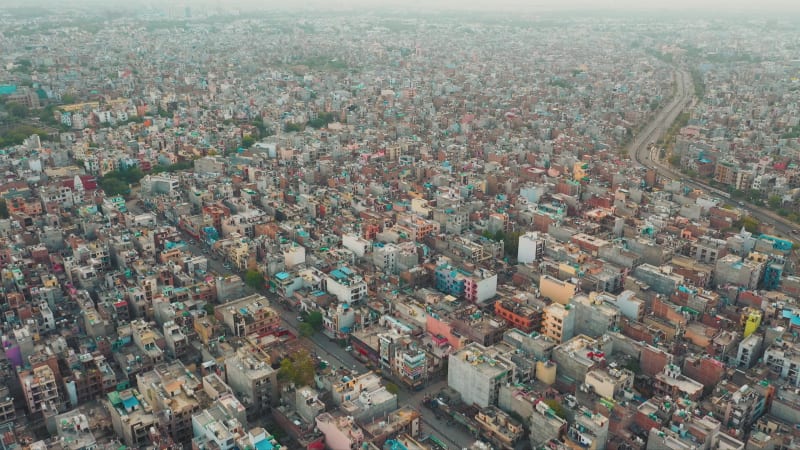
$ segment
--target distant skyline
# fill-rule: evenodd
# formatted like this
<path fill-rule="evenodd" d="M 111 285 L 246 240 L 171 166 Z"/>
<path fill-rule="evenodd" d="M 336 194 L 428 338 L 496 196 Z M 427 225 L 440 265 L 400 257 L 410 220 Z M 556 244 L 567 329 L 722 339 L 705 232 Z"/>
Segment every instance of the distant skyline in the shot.
<path fill-rule="evenodd" d="M 764 0 L 756 2 L 748 0 L 551 0 L 297 0 L 293 2 L 287 2 L 283 0 L 179 0 L 166 3 L 159 0 L 61 0 L 57 3 L 53 0 L 6 0 L 2 2 L 8 7 L 45 7 L 52 10 L 94 5 L 112 9 L 116 7 L 128 9 L 135 6 L 171 7 L 196 6 L 201 7 L 216 6 L 235 9 L 256 9 L 301 10 L 307 8 L 318 10 L 336 10 L 357 8 L 366 10 L 389 9 L 406 9 L 417 12 L 428 10 L 479 10 L 503 12 L 510 11 L 536 12 L 581 10 L 619 12 L 623 11 L 642 12 L 653 11 L 688 12 L 719 13 L 744 12 L 757 13 L 800 13 L 800 1 L 792 0 Z"/>

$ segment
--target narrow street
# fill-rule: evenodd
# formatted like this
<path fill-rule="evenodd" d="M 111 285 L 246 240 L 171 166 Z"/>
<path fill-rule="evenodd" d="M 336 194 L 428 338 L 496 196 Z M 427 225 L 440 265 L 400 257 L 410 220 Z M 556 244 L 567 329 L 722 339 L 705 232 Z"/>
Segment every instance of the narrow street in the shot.
<path fill-rule="evenodd" d="M 426 394 L 435 394 L 447 385 L 446 380 L 437 380 L 425 389 L 418 391 L 412 391 L 399 384 L 398 401 L 398 406 L 408 406 L 420 412 L 423 424 L 422 435 L 432 435 L 448 445 L 449 450 L 455 450 L 469 447 L 476 439 L 467 431 L 458 427 L 447 425 L 446 420 L 438 419 L 434 412 L 422 406 L 422 401 Z M 364 373 L 369 369 L 337 343 L 321 333 L 316 333 L 308 340 L 314 344 L 318 357 L 335 367 L 345 367 L 359 373 Z M 190 252 L 197 256 L 205 256 L 208 261 L 208 272 L 215 275 L 226 276 L 235 272 L 231 269 L 226 269 L 223 259 L 211 253 L 207 253 L 205 245 L 199 242 L 191 243 L 188 235 L 182 233 Z M 265 290 L 260 293 L 268 298 L 280 313 L 285 327 L 299 337 L 297 316 L 299 312 L 279 305 L 275 295 Z M 133 200 L 128 202 L 127 207 L 133 214 L 144 213 L 144 209 Z M 163 218 L 158 218 L 158 224 L 164 224 Z"/>

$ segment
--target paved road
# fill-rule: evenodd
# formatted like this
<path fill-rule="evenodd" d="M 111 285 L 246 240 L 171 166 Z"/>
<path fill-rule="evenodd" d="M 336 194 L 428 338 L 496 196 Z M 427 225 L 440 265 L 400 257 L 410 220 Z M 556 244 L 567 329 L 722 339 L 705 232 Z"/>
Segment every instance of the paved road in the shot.
<path fill-rule="evenodd" d="M 419 391 L 411 391 L 399 385 L 398 402 L 399 406 L 408 406 L 419 411 L 422 416 L 424 434 L 433 435 L 448 445 L 450 450 L 468 448 L 475 440 L 469 433 L 462 429 L 447 425 L 445 421 L 437 419 L 434 413 L 428 409 L 421 406 L 423 398 L 426 393 L 437 393 L 446 386 L 446 380 L 432 382 L 426 389 Z M 369 370 L 357 359 L 334 341 L 321 333 L 317 333 L 308 339 L 314 344 L 318 357 L 335 367 L 345 367 L 359 373 L 363 373 Z M 182 233 L 185 241 L 190 252 L 195 255 L 205 255 L 208 260 L 208 269 L 210 273 L 226 276 L 235 272 L 231 269 L 226 268 L 223 259 L 208 251 L 204 243 L 189 243 L 191 239 L 186 233 Z M 276 306 L 283 320 L 284 326 L 298 336 L 298 312 L 283 306 Z M 141 213 L 145 210 L 134 201 L 129 201 L 127 206 L 132 213 Z M 275 305 L 279 304 L 277 296 L 266 291 L 261 292 Z M 163 218 L 158 218 L 158 224 L 164 224 Z"/>
<path fill-rule="evenodd" d="M 694 104 L 694 85 L 690 74 L 684 70 L 677 70 L 675 74 L 675 94 L 672 100 L 635 136 L 628 149 L 631 159 L 643 167 L 655 169 L 660 177 L 670 179 L 681 180 L 684 185 L 694 189 L 699 189 L 713 194 L 715 189 L 696 179 L 688 179 L 683 175 L 662 163 L 658 159 L 658 154 L 650 151 L 649 144 L 656 141 L 662 137 L 681 112 L 687 107 Z M 800 227 L 773 212 L 744 201 L 739 201 L 737 206 L 748 214 L 762 222 L 773 224 L 777 234 L 787 237 L 794 237 L 792 230 Z"/>

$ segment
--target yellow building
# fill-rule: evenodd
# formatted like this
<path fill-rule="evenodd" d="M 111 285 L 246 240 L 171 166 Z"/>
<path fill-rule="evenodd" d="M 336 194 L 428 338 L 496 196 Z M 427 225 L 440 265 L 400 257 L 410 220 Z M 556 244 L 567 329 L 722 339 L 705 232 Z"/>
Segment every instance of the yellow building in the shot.
<path fill-rule="evenodd" d="M 551 338 L 557 342 L 562 343 L 572 338 L 574 333 L 574 310 L 568 305 L 563 305 L 559 303 L 552 303 L 543 309 L 542 334 Z"/>
<path fill-rule="evenodd" d="M 564 305 L 568 304 L 575 294 L 577 286 L 570 282 L 557 279 L 548 275 L 542 275 L 540 278 L 539 285 L 540 295 L 553 301 Z"/>
<path fill-rule="evenodd" d="M 744 327 L 743 337 L 747 337 L 754 333 L 760 325 L 762 318 L 762 313 L 760 310 L 753 308 L 745 308 L 742 313 L 741 319 L 741 323 Z"/>

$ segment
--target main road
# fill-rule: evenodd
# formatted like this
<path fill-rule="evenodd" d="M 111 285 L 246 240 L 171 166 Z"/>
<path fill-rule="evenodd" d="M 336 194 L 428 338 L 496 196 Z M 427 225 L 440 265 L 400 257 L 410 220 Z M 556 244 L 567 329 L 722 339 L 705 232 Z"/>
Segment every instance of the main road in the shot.
<path fill-rule="evenodd" d="M 657 141 L 662 137 L 684 109 L 694 104 L 694 87 L 691 75 L 684 68 L 674 72 L 675 88 L 675 93 L 671 101 L 646 125 L 635 135 L 633 141 L 629 144 L 628 151 L 630 157 L 638 166 L 656 170 L 660 177 L 675 180 L 680 180 L 685 185 L 693 189 L 699 189 L 713 195 L 716 189 L 696 179 L 689 179 L 661 162 L 658 158 L 658 152 L 651 151 L 650 144 Z M 786 237 L 791 237 L 794 229 L 800 227 L 792 222 L 771 211 L 748 202 L 738 201 L 738 207 L 761 222 L 772 224 L 777 234 Z"/>

